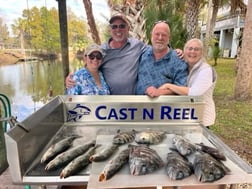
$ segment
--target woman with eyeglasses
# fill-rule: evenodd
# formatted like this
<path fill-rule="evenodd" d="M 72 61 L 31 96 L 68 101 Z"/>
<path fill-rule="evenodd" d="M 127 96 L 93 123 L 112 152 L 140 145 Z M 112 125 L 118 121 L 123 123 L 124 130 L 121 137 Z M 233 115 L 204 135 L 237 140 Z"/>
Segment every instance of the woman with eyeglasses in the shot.
<path fill-rule="evenodd" d="M 103 57 L 102 49 L 96 44 L 92 44 L 86 48 L 85 53 L 83 57 L 84 63 L 85 61 L 85 66 L 79 70 L 75 72 L 72 78 L 76 83 L 76 85 L 72 87 L 67 89 L 67 94 L 70 95 L 70 94 L 75 95 L 109 95 L 110 91 L 108 86 L 101 71 L 99 71 L 99 67 L 101 64 Z"/>
<path fill-rule="evenodd" d="M 204 126 L 208 127 L 214 124 L 216 115 L 215 110 L 215 106 L 213 98 L 213 93 L 215 86 L 217 75 L 214 69 L 208 64 L 203 56 L 203 44 L 201 40 L 196 38 L 193 38 L 186 43 L 184 47 L 184 58 L 188 65 L 188 71 L 187 86 L 180 86 L 168 83 L 165 84 L 160 87 L 162 89 L 168 89 L 179 95 L 202 96 L 203 96 L 205 103 L 204 113 L 202 122 Z"/>

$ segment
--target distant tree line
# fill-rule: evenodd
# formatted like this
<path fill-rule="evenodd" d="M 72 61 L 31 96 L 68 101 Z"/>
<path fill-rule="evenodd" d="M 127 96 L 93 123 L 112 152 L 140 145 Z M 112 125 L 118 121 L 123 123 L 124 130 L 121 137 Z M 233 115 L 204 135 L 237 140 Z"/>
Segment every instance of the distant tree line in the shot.
<path fill-rule="evenodd" d="M 59 23 L 58 10 L 55 8 L 48 9 L 45 7 L 40 8 L 34 7 L 30 9 L 24 9 L 21 17 L 16 19 L 11 26 L 12 34 L 11 36 L 7 26 L 0 17 L 0 47 L 11 48 L 32 49 L 38 52 L 52 52 L 57 53 L 61 51 L 60 44 L 60 38 Z M 82 50 L 91 39 L 88 33 L 88 27 L 83 17 L 81 18 L 77 17 L 68 7 L 68 32 L 69 46 L 73 48 L 74 51 Z"/>

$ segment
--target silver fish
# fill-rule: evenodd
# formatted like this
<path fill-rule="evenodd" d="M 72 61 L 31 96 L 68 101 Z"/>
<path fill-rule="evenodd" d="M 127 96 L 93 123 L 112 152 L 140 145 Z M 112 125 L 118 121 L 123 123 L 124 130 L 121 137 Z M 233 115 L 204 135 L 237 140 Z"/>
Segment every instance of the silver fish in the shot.
<path fill-rule="evenodd" d="M 191 175 L 192 173 L 192 168 L 189 162 L 182 156 L 176 151 L 172 151 L 168 153 L 167 156 L 166 172 L 170 179 L 175 180 L 180 180 Z"/>
<path fill-rule="evenodd" d="M 198 151 L 195 152 L 187 156 L 186 157 L 193 167 L 194 173 L 198 181 L 205 183 L 206 182 L 213 182 L 222 178 L 229 172 L 230 172 L 230 169 L 223 164 L 222 162 L 217 160 L 210 155 L 206 153 Z"/>
<path fill-rule="evenodd" d="M 165 137 L 166 136 L 166 132 L 162 131 L 154 131 L 148 130 L 150 131 L 144 131 L 136 133 L 135 140 L 136 143 L 141 144 L 156 144 L 161 142 Z"/>
<path fill-rule="evenodd" d="M 195 144 L 197 145 L 197 149 L 198 149 L 209 154 L 215 158 L 219 160 L 221 160 L 225 161 L 226 159 L 225 155 L 219 150 L 216 148 L 208 146 L 202 143 L 198 143 L 200 144 Z"/>
<path fill-rule="evenodd" d="M 90 148 L 87 152 L 83 154 L 78 156 L 75 158 L 69 163 L 67 165 L 61 172 L 60 174 L 60 178 L 66 178 L 77 173 L 83 169 L 91 163 L 89 159 L 91 155 L 93 155 L 95 153 L 95 149 L 100 146 L 98 145 L 95 146 Z"/>
<path fill-rule="evenodd" d="M 164 162 L 155 150 L 145 145 L 134 145 L 130 144 L 128 148 L 129 148 L 129 159 L 130 171 L 131 175 L 144 175 L 153 172 L 158 169 L 164 166 Z"/>
<path fill-rule="evenodd" d="M 46 165 L 45 170 L 49 171 L 50 170 L 59 168 L 59 167 L 68 163 L 74 159 L 76 157 L 84 153 L 91 147 L 95 145 L 95 141 L 93 141 L 80 145 L 76 146 L 58 155 Z"/>
<path fill-rule="evenodd" d="M 134 141 L 136 131 L 135 130 L 127 131 L 121 132 L 123 131 L 118 130 L 116 135 L 113 138 L 113 143 L 116 144 L 122 144 L 129 143 Z"/>
<path fill-rule="evenodd" d="M 119 147 L 117 144 L 110 144 L 112 145 L 108 145 L 107 147 L 96 153 L 91 156 L 90 157 L 90 161 L 92 161 L 97 162 L 102 161 L 107 159 L 120 148 Z"/>
<path fill-rule="evenodd" d="M 120 170 L 123 166 L 124 165 L 128 162 L 129 154 L 129 148 L 122 150 L 116 157 L 109 161 L 109 163 L 105 165 L 104 169 L 103 170 L 99 176 L 99 180 L 100 182 L 105 181 L 109 179 L 114 176 L 114 174 Z"/>
<path fill-rule="evenodd" d="M 62 152 L 69 148 L 72 144 L 74 140 L 75 139 L 79 136 L 71 136 L 69 137 L 68 137 L 50 146 L 43 155 L 41 159 L 41 163 L 45 163 L 49 161 L 57 155 Z"/>
<path fill-rule="evenodd" d="M 184 155 L 182 156 L 188 155 L 196 151 L 196 145 L 192 143 L 187 139 L 181 136 L 177 135 L 172 139 L 172 144 L 174 145 L 176 150 L 182 155 Z"/>

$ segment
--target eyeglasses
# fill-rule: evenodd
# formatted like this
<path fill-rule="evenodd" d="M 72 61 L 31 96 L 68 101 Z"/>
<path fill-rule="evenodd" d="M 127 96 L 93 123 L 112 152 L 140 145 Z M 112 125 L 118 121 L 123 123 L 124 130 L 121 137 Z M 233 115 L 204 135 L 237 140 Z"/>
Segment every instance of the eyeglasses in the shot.
<path fill-rule="evenodd" d="M 125 29 L 126 28 L 126 24 L 122 24 L 116 25 L 117 24 L 112 24 L 110 25 L 111 29 L 117 29 L 117 28 L 121 29 Z"/>
<path fill-rule="evenodd" d="M 160 20 L 153 23 L 155 24 L 152 26 L 154 26 L 159 23 L 164 23 L 168 25 L 170 24 L 166 21 L 164 20 Z"/>
<path fill-rule="evenodd" d="M 97 60 L 101 60 L 102 58 L 102 54 L 99 53 L 97 54 L 90 53 L 92 54 L 88 55 L 89 59 L 94 60 L 96 57 Z"/>
<path fill-rule="evenodd" d="M 197 52 L 201 50 L 201 48 L 197 47 L 187 47 L 188 52 L 189 51 L 193 51 Z"/>

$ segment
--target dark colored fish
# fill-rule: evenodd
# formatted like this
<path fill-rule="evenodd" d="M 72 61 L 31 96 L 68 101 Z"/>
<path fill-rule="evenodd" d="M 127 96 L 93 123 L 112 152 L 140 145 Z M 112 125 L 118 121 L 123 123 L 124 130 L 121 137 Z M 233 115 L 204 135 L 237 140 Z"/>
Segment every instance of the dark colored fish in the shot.
<path fill-rule="evenodd" d="M 130 171 L 131 175 L 144 175 L 153 172 L 158 169 L 164 166 L 164 162 L 155 150 L 145 145 L 138 145 L 140 146 L 130 144 L 128 148 L 129 148 L 129 159 Z"/>
<path fill-rule="evenodd" d="M 168 153 L 167 156 L 166 172 L 170 179 L 175 180 L 180 180 L 191 175 L 192 173 L 192 168 L 189 162 L 182 156 L 176 151 L 172 151 Z"/>
<path fill-rule="evenodd" d="M 108 145 L 107 147 L 100 151 L 96 153 L 91 156 L 90 157 L 90 161 L 92 161 L 97 162 L 102 161 L 107 159 L 120 148 L 119 147 L 117 144 L 110 144 L 112 145 Z"/>
<path fill-rule="evenodd" d="M 136 133 L 135 140 L 136 143 L 141 144 L 155 144 L 159 143 L 165 138 L 166 134 L 166 132 L 162 131 L 144 131 Z"/>
<path fill-rule="evenodd" d="M 136 132 L 135 130 L 120 132 L 122 131 L 118 130 L 116 135 L 113 138 L 113 143 L 116 144 L 123 144 L 133 142 L 135 137 Z"/>
<path fill-rule="evenodd" d="M 46 165 L 45 170 L 49 171 L 50 170 L 59 168 L 59 167 L 68 163 L 74 159 L 76 157 L 84 153 L 91 147 L 95 145 L 95 141 L 93 141 L 91 142 L 76 146 L 58 155 Z"/>
<path fill-rule="evenodd" d="M 204 152 L 208 153 L 209 154 L 215 158 L 219 160 L 221 160 L 225 161 L 226 159 L 225 155 L 217 149 L 203 144 L 204 143 L 198 143 L 200 144 L 196 144 L 198 148 L 199 149 Z"/>
<path fill-rule="evenodd" d="M 123 166 L 124 165 L 128 162 L 129 154 L 129 150 L 128 148 L 126 149 L 121 151 L 114 159 L 110 160 L 108 164 L 106 164 L 103 170 L 99 176 L 99 180 L 100 182 L 105 181 L 109 179 L 114 176 L 114 174 L 120 170 Z"/>
<path fill-rule="evenodd" d="M 87 152 L 83 154 L 78 156 L 75 158 L 69 163 L 67 165 L 61 172 L 60 174 L 60 178 L 66 178 L 79 172 L 91 163 L 89 159 L 91 155 L 93 155 L 95 151 L 96 148 L 100 146 L 98 144 L 97 146 L 91 147 Z"/>
<path fill-rule="evenodd" d="M 74 140 L 75 139 L 80 136 L 72 136 L 68 137 L 50 146 L 43 155 L 41 159 L 41 163 L 45 163 L 53 159 L 55 156 L 69 148 L 72 144 Z"/>
<path fill-rule="evenodd" d="M 183 137 L 178 135 L 176 135 L 172 140 L 172 144 L 174 145 L 176 150 L 182 155 L 184 155 L 182 156 L 188 155 L 196 151 L 196 145 L 192 144 L 190 141 Z"/>
<path fill-rule="evenodd" d="M 197 151 L 187 156 L 186 157 L 193 167 L 194 173 L 198 181 L 205 183 L 206 182 L 213 182 L 222 178 L 229 172 L 230 172 L 229 168 L 226 167 L 222 162 L 217 160 L 210 155 L 206 153 Z"/>

